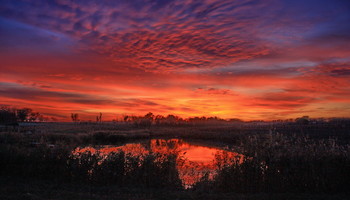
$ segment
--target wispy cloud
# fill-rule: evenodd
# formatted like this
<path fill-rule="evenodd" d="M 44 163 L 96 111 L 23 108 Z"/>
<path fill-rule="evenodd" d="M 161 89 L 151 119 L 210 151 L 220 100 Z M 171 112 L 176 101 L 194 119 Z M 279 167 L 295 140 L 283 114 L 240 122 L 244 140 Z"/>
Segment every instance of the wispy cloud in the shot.
<path fill-rule="evenodd" d="M 143 114 L 149 111 L 157 112 L 162 114 L 173 113 L 184 116 L 199 115 L 217 115 L 223 117 L 241 117 L 246 119 L 290 117 L 311 113 L 315 116 L 348 116 L 349 107 L 343 105 L 349 103 L 350 67 L 350 25 L 350 4 L 346 1 L 283 1 L 269 0 L 265 1 L 197 0 L 165 1 L 159 0 L 112 1 L 24 0 L 8 1 L 1 1 L 0 16 L 0 60 L 0 101 L 7 104 L 30 105 L 45 113 L 55 113 L 62 117 L 68 112 L 82 112 L 88 116 L 100 111 L 108 113 L 111 119 L 117 113 Z"/>

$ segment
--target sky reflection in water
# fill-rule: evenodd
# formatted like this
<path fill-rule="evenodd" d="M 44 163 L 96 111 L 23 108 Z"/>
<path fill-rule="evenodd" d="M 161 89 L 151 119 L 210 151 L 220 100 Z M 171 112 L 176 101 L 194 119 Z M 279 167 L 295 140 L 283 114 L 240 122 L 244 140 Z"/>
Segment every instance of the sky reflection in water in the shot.
<path fill-rule="evenodd" d="M 184 186 L 187 188 L 200 180 L 207 172 L 211 179 L 215 174 L 215 170 L 234 161 L 241 163 L 243 160 L 244 156 L 240 154 L 219 148 L 209 147 L 202 145 L 194 144 L 186 142 L 180 139 L 153 139 L 145 141 L 130 143 L 120 146 L 115 146 L 107 145 L 90 147 L 77 148 L 73 151 L 73 155 L 78 155 L 78 153 L 89 152 L 89 151 L 93 154 L 98 153 L 102 155 L 102 157 L 106 157 L 113 152 L 123 151 L 127 154 L 134 156 L 146 155 L 152 153 L 158 153 L 164 155 L 174 154 L 178 155 L 177 160 L 176 160 L 180 178 L 182 181 Z"/>

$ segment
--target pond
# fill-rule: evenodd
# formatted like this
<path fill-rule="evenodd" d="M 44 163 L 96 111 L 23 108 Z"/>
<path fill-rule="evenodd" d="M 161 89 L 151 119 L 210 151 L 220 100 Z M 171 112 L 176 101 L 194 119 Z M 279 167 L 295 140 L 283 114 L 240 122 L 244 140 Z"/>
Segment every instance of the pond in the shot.
<path fill-rule="evenodd" d="M 155 154 L 170 155 L 168 154 L 176 155 L 176 165 L 182 184 L 185 188 L 189 188 L 194 184 L 200 180 L 203 176 L 207 175 L 209 179 L 213 178 L 217 169 L 221 168 L 225 165 L 235 162 L 239 163 L 243 162 L 244 156 L 241 154 L 234 152 L 222 147 L 214 147 L 203 144 L 185 141 L 181 139 L 153 139 L 149 140 L 146 140 L 129 143 L 120 146 L 104 145 L 97 146 L 79 147 L 74 150 L 72 154 L 77 156 L 85 152 L 93 154 L 99 153 L 103 158 L 107 158 L 110 153 L 123 151 L 127 155 L 138 156 L 151 154 Z"/>

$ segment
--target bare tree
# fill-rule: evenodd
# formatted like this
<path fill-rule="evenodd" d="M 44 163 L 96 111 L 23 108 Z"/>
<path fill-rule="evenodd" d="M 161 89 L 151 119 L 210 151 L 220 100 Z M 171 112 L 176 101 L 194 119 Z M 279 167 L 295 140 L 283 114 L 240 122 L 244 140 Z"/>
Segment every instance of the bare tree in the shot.
<path fill-rule="evenodd" d="M 79 121 L 79 117 L 78 113 L 71 113 L 71 118 L 73 122 L 75 122 Z"/>
<path fill-rule="evenodd" d="M 102 120 L 102 113 L 100 111 L 100 115 L 96 117 L 96 122 L 100 122 L 101 124 Z"/>

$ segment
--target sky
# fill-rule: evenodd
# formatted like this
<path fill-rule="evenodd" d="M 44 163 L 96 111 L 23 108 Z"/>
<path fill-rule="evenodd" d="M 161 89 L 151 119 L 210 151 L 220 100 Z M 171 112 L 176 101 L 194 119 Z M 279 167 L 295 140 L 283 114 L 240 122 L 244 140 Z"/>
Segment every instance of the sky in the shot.
<path fill-rule="evenodd" d="M 95 120 L 98 113 L 103 112 L 103 120 L 112 120 L 124 115 L 144 115 L 149 112 L 165 115 L 174 114 L 185 118 L 192 116 L 217 116 L 225 119 L 236 118 L 247 120 L 266 120 L 295 118 L 306 115 L 312 117 L 350 117 L 350 1 L 344 0 L 160 0 L 0 0 L 0 104 L 18 107 L 29 107 L 45 115 L 64 121 L 70 120 L 70 113 L 78 113 L 82 120 Z"/>

